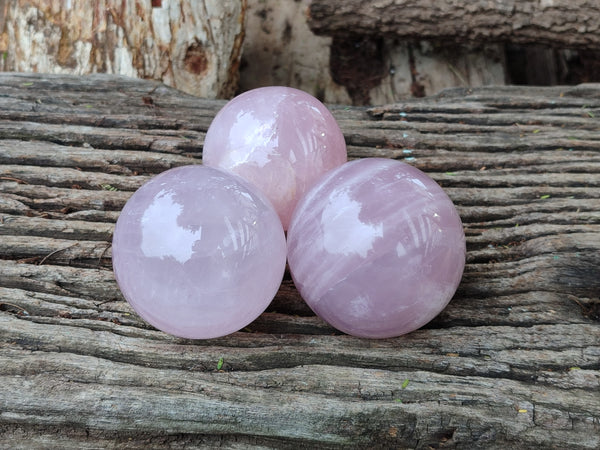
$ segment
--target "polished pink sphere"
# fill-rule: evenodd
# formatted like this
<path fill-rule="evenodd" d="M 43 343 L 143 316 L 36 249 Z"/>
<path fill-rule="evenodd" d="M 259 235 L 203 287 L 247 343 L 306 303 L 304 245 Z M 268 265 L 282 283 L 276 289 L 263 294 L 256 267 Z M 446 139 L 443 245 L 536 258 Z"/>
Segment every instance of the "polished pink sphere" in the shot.
<path fill-rule="evenodd" d="M 288 260 L 292 277 L 301 295 L 316 314 L 336 328 L 351 335 L 370 338 L 394 337 L 413 331 L 433 319 L 450 301 L 460 282 L 465 262 L 465 238 L 460 218 L 452 202 L 439 185 L 418 169 L 398 161 L 378 158 L 370 158 L 350 162 L 328 173 L 300 200 L 292 218 L 288 233 Z"/>
<path fill-rule="evenodd" d="M 271 204 L 257 189 L 238 177 L 217 169 L 197 165 L 171 169 L 153 178 L 137 190 L 125 205 L 115 227 L 112 247 L 114 272 L 119 286 L 125 298 L 142 318 L 160 330 L 180 337 L 206 339 L 226 335 L 245 327 L 264 311 L 278 290 L 285 270 L 286 254 L 285 235 L 279 219 Z"/>
<path fill-rule="evenodd" d="M 272 202 L 286 230 L 297 201 L 324 173 L 346 162 L 347 154 L 343 135 L 333 116 L 321 102 L 303 91 L 286 87 L 265 87 L 249 91 L 238 96 L 226 104 L 216 116 L 207 131 L 203 151 L 203 164 L 233 172 L 249 181 L 260 189 Z"/>

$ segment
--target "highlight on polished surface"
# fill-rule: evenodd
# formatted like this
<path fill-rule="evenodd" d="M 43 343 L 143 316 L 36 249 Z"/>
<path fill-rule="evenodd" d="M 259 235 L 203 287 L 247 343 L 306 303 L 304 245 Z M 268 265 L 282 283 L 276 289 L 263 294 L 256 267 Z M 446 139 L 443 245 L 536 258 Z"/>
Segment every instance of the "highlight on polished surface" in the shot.
<path fill-rule="evenodd" d="M 271 204 L 255 187 L 238 177 L 217 169 L 196 165 L 171 169 L 153 178 L 137 190 L 124 206 L 115 228 L 112 247 L 114 272 L 119 286 L 125 298 L 142 318 L 160 330 L 180 337 L 202 339 L 224 336 L 245 327 L 263 312 L 276 294 L 282 280 L 286 259 L 286 245 L 284 232 L 279 219 Z"/>
<path fill-rule="evenodd" d="M 430 321 L 448 304 L 457 289 L 463 273 L 466 252 L 464 232 L 460 218 L 452 202 L 439 185 L 422 171 L 399 161 L 377 158 L 369 158 L 349 162 L 325 175 L 299 202 L 288 229 L 288 261 L 293 280 L 301 295 L 316 314 L 336 328 L 348 334 L 370 338 L 394 337 L 416 330 Z"/>
<path fill-rule="evenodd" d="M 286 230 L 297 201 L 323 174 L 347 161 L 346 146 L 342 132 L 328 109 L 317 99 L 303 91 L 287 87 L 263 87 L 246 92 L 229 101 L 215 117 L 207 131 L 203 151 L 203 164 L 233 172 L 254 184 L 270 199 L 279 215 L 283 225 Z"/>

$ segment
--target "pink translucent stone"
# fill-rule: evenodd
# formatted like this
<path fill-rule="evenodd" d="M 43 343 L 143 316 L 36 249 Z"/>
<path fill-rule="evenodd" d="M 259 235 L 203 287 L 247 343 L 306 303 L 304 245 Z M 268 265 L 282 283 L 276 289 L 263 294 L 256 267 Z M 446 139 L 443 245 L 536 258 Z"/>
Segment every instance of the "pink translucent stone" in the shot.
<path fill-rule="evenodd" d="M 350 162 L 328 173 L 301 199 L 294 213 L 288 232 L 288 260 L 293 279 L 303 298 L 317 315 L 341 331 L 358 337 L 381 338 L 398 336 L 417 329 L 431 320 L 447 305 L 459 285 L 465 262 L 465 238 L 460 218 L 451 200 L 434 181 L 418 169 L 398 161 L 376 158 L 370 158 Z"/>
<path fill-rule="evenodd" d="M 123 208 L 115 228 L 113 240 L 113 267 L 118 284 L 125 298 L 142 318 L 160 330 L 185 338 L 213 338 L 229 334 L 246 326 L 263 312 L 278 290 L 284 273 L 286 256 L 285 235 L 278 217 L 269 201 L 255 188 L 243 180 L 220 170 L 199 165 L 175 168 L 156 176 L 137 190 Z"/>
<path fill-rule="evenodd" d="M 286 230 L 297 201 L 324 173 L 346 162 L 347 158 L 344 138 L 334 118 L 324 105 L 312 96 L 302 91 L 286 87 L 266 87 L 252 90 L 242 94 L 227 103 L 216 116 L 210 126 L 205 139 L 203 151 L 203 164 L 233 172 L 254 184 L 271 200 Z"/>

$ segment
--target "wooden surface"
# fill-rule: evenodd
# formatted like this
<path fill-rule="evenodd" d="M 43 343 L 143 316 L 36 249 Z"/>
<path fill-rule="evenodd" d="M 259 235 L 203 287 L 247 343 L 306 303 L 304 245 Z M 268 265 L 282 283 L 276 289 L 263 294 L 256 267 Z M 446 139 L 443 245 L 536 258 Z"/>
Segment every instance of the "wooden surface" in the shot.
<path fill-rule="evenodd" d="M 579 47 L 588 48 L 600 48 L 600 4 L 595 0 L 497 0 L 476 2 L 448 0 L 314 0 L 310 3 L 309 24 L 314 33 L 328 35 L 345 35 L 349 33 L 363 35 L 393 35 L 408 39 L 430 39 L 450 43 L 508 42 L 522 44 L 546 45 L 561 48 Z"/>
<path fill-rule="evenodd" d="M 173 166 L 200 162 L 204 133 L 223 102 L 195 98 L 153 82 L 106 76 L 80 77 L 0 74 L 0 448 L 152 448 L 156 447 L 223 448 L 599 448 L 600 440 L 600 85 L 547 88 L 488 88 L 447 90 L 438 96 L 372 109 L 340 107 L 332 109 L 345 134 L 350 158 L 378 156 L 402 159 L 429 173 L 454 200 L 464 222 L 468 248 L 466 271 L 456 296 L 444 312 L 423 329 L 392 340 L 363 340 L 338 333 L 309 312 L 287 276 L 269 310 L 242 332 L 211 341 L 182 340 L 151 329 L 123 301 L 112 274 L 110 241 L 114 222 L 129 195 L 151 176 Z"/>
<path fill-rule="evenodd" d="M 240 69 L 240 87 L 244 90 L 270 85 L 286 85 L 304 90 L 328 103 L 366 105 L 377 105 L 394 102 L 411 96 L 411 92 L 430 95 L 448 87 L 506 84 L 504 48 L 501 44 L 469 46 L 442 46 L 399 39 L 394 36 L 379 37 L 371 34 L 335 37 L 315 35 L 309 27 L 308 6 L 307 1 L 287 0 L 248 0 L 245 34 Z"/>

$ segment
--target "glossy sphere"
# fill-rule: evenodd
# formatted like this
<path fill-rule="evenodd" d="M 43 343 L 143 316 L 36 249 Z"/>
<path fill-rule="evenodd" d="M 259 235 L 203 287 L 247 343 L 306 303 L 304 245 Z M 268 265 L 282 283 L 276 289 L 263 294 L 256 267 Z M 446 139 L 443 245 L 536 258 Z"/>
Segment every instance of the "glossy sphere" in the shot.
<path fill-rule="evenodd" d="M 177 336 L 188 338 L 214 338 L 234 332 L 246 326 L 262 313 L 277 292 L 285 270 L 286 246 L 284 233 L 277 215 L 266 198 L 244 180 L 219 170 L 198 165 L 175 168 L 158 175 L 142 186 L 127 202 L 116 224 L 113 241 L 113 265 L 116 278 L 123 295 L 140 316 L 158 329 Z"/>
<path fill-rule="evenodd" d="M 248 91 L 233 99 L 218 113 L 210 126 L 205 139 L 203 154 L 203 164 L 234 172 L 258 187 L 272 202 L 286 230 L 297 201 L 324 173 L 346 162 L 346 148 L 343 136 L 334 118 L 324 105 L 312 96 L 300 90 L 284 87 L 266 87 Z"/>
<path fill-rule="evenodd" d="M 341 331 L 359 337 L 382 338 L 398 336 L 419 328 L 435 317 L 448 303 L 458 287 L 465 263 L 465 238 L 460 218 L 450 199 L 432 179 L 412 166 L 393 160 L 370 158 L 350 162 L 330 172 L 299 202 L 288 231 L 288 260 L 293 279 L 302 296 L 316 314 Z"/>

